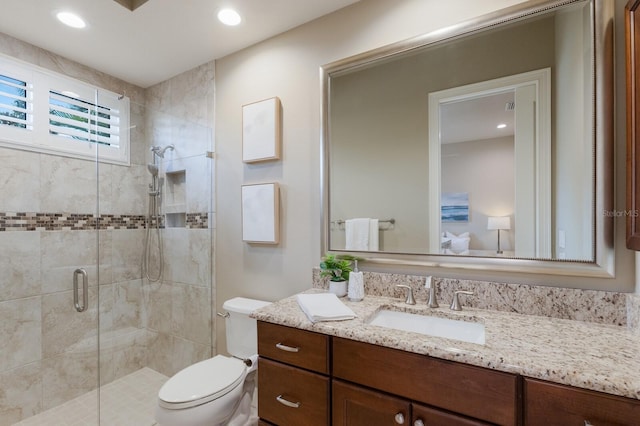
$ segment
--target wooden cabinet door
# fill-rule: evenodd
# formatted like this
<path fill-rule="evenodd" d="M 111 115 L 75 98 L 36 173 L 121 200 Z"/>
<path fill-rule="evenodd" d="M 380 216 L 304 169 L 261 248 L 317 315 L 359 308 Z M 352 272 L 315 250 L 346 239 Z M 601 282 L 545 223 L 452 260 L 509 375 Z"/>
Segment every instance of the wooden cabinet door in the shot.
<path fill-rule="evenodd" d="M 341 338 L 333 338 L 333 376 L 351 382 L 376 389 L 414 401 L 473 418 L 481 419 L 489 423 L 509 426 L 518 424 L 519 407 L 518 398 L 518 376 L 511 374 L 407 352 Z"/>
<path fill-rule="evenodd" d="M 330 379 L 324 376 L 277 362 L 260 358 L 258 369 L 258 415 L 264 420 L 279 426 L 295 426 L 299 425 L 312 426 L 329 426 L 329 416 Z"/>
<path fill-rule="evenodd" d="M 640 4 L 640 0 L 630 0 L 625 8 L 626 48 L 626 71 L 627 85 L 626 89 L 627 113 L 627 162 L 626 197 L 627 203 L 626 222 L 626 242 L 627 248 L 638 251 L 640 247 L 640 217 L 638 213 L 640 209 L 640 20 L 637 15 Z"/>
<path fill-rule="evenodd" d="M 409 401 L 333 379 L 332 386 L 332 404 L 333 412 L 332 417 L 334 426 L 372 426 L 409 425 L 411 417 L 411 405 Z"/>
<path fill-rule="evenodd" d="M 411 425 L 438 426 L 490 426 L 490 424 L 476 419 L 473 419 L 430 407 L 417 404 L 412 404 L 412 421 Z"/>
<path fill-rule="evenodd" d="M 580 426 L 590 425 L 597 426 L 623 426 L 636 426 L 640 424 L 640 401 L 572 387 L 531 379 L 525 379 L 524 394 L 524 404 L 525 426 L 573 425 Z"/>

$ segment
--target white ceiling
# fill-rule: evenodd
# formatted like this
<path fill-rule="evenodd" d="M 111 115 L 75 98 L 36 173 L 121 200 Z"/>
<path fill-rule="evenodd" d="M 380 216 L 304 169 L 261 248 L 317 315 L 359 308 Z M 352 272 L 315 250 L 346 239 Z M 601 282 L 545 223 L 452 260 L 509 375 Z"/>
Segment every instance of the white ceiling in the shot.
<path fill-rule="evenodd" d="M 441 130 L 440 135 L 441 143 L 452 143 L 491 139 L 514 135 L 514 112 L 505 110 L 506 103 L 514 101 L 515 94 L 513 89 L 505 92 L 452 102 L 441 105 Z M 499 123 L 507 124 L 506 128 L 500 129 L 496 128 Z"/>
<path fill-rule="evenodd" d="M 1 0 L 0 31 L 17 38 L 139 86 L 148 87 L 214 59 L 220 58 L 358 1 L 354 0 L 149 0 L 133 12 L 112 0 Z M 63 10 L 76 12 L 88 23 L 87 28 L 80 30 L 67 27 L 58 22 L 54 15 Z M 217 12 L 224 7 L 233 7 L 243 16 L 243 22 L 235 27 L 227 27 L 216 19 Z"/>

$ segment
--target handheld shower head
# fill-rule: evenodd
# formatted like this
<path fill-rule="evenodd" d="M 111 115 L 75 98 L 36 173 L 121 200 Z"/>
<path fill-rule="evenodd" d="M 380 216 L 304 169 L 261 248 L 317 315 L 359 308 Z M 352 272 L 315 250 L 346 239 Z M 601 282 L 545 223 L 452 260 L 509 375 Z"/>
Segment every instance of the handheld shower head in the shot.
<path fill-rule="evenodd" d="M 174 146 L 175 145 L 172 144 L 168 145 L 163 148 L 159 146 L 154 146 L 150 149 L 156 156 L 160 158 L 164 158 L 164 154 L 168 149 L 173 151 L 174 150 Z"/>
<path fill-rule="evenodd" d="M 152 176 L 157 176 L 158 174 L 158 166 L 154 164 L 148 163 L 150 164 L 147 164 L 148 171 L 150 172 Z"/>

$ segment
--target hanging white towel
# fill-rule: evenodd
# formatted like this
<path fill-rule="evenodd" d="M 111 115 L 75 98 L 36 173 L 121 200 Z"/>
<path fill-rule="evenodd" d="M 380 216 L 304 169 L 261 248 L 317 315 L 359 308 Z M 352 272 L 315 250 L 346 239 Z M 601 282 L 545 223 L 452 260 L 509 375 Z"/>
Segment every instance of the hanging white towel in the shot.
<path fill-rule="evenodd" d="M 370 225 L 371 220 L 368 218 L 357 218 L 353 219 L 347 219 L 345 222 L 345 229 L 346 239 L 345 250 L 369 251 Z"/>
<path fill-rule="evenodd" d="M 332 293 L 320 293 L 316 294 L 297 294 L 297 302 L 302 310 L 312 322 L 325 321 L 335 321 L 352 319 L 356 317 L 355 313 L 348 307 L 338 299 L 336 295 Z"/>
<path fill-rule="evenodd" d="M 369 244 L 368 251 L 379 251 L 379 219 L 369 219 Z"/>

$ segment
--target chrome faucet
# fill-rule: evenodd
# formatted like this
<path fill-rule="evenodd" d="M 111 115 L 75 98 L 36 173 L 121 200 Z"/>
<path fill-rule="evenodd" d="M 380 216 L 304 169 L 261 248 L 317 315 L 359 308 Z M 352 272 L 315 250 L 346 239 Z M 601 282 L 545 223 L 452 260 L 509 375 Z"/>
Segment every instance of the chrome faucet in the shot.
<path fill-rule="evenodd" d="M 433 280 L 431 276 L 427 276 L 424 287 L 428 289 L 428 297 L 427 306 L 431 308 L 438 308 L 439 306 L 437 299 L 437 283 Z"/>
<path fill-rule="evenodd" d="M 456 311 L 461 311 L 462 309 L 461 305 L 459 301 L 459 294 L 469 295 L 473 295 L 475 293 L 471 291 L 456 291 L 455 290 L 454 295 L 452 302 L 450 306 L 450 309 Z"/>
<path fill-rule="evenodd" d="M 396 285 L 396 288 L 403 288 L 407 289 L 407 294 L 406 298 L 405 303 L 411 305 L 415 305 L 416 303 L 414 298 L 413 291 L 412 287 L 411 287 L 407 285 Z"/>

